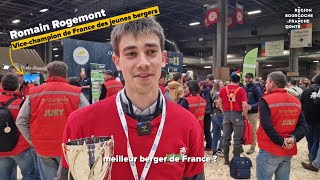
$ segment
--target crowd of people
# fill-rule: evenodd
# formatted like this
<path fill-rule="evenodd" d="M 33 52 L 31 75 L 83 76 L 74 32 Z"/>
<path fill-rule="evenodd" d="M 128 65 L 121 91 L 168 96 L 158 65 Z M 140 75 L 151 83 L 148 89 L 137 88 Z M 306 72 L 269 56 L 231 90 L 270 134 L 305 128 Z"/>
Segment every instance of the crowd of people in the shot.
<path fill-rule="evenodd" d="M 7 143 L 0 148 L 0 179 L 17 179 L 17 165 L 20 169 L 23 179 L 40 179 L 44 180 L 61 179 L 68 179 L 69 165 L 62 154 L 61 144 L 69 140 L 95 136 L 113 136 L 115 142 L 114 155 L 149 157 L 150 153 L 155 157 L 165 157 L 170 154 L 185 155 L 189 157 L 204 157 L 204 151 L 212 151 L 212 155 L 224 157 L 224 164 L 230 165 L 230 149 L 234 158 L 243 152 L 243 142 L 244 120 L 247 119 L 253 126 L 254 140 L 246 154 L 255 153 L 257 144 L 260 149 L 256 158 L 256 172 L 258 180 L 271 179 L 274 174 L 277 179 L 289 179 L 291 158 L 298 153 L 296 143 L 306 136 L 308 141 L 309 163 L 302 162 L 303 167 L 312 171 L 318 171 L 320 167 L 320 150 L 319 146 L 320 114 L 320 72 L 312 78 L 300 82 L 294 81 L 287 82 L 287 77 L 280 71 L 270 73 L 265 81 L 251 73 L 246 73 L 243 81 L 238 73 L 232 73 L 229 81 L 224 83 L 210 74 L 202 81 L 197 81 L 180 73 L 175 73 L 171 81 L 167 81 L 167 72 L 161 69 L 164 65 L 167 55 L 164 49 L 164 36 L 162 26 L 151 17 L 143 19 L 115 26 L 111 34 L 111 42 L 115 51 L 112 57 L 118 71 L 122 72 L 125 84 L 117 80 L 114 72 L 109 70 L 105 71 L 105 82 L 101 88 L 100 101 L 90 105 L 90 90 L 91 82 L 84 72 L 80 72 L 80 78 L 67 78 L 68 68 L 65 63 L 58 61 L 51 62 L 47 66 L 48 78 L 44 84 L 33 87 L 23 84 L 23 77 L 11 68 L 1 79 L 0 94 L 1 118 L 6 117 L 2 134 Z M 162 163 L 147 165 L 140 161 L 133 163 L 113 163 L 111 179 L 184 179 L 203 180 L 204 176 L 204 162 Z M 233 139 L 233 148 L 229 148 Z"/>

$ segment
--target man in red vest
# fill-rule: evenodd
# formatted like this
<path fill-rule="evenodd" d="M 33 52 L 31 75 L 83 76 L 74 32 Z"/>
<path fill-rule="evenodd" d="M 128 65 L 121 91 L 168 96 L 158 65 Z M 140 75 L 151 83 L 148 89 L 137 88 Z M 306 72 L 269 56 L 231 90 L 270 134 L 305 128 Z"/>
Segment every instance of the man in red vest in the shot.
<path fill-rule="evenodd" d="M 195 162 L 187 161 L 182 162 L 182 157 L 204 157 L 204 145 L 203 134 L 200 126 L 193 114 L 177 104 L 171 101 L 167 101 L 159 90 L 158 80 L 160 79 L 161 67 L 164 67 L 167 54 L 164 50 L 164 42 L 165 40 L 162 27 L 153 17 L 147 17 L 142 19 L 120 24 L 114 27 L 111 33 L 111 40 L 114 52 L 113 56 L 113 60 L 118 70 L 122 72 L 125 80 L 125 89 L 121 90 L 117 95 L 100 101 L 91 106 L 76 111 L 69 116 L 67 125 L 64 134 L 64 143 L 71 139 L 75 139 L 94 136 L 114 136 L 114 156 L 136 157 L 138 161 L 128 162 L 113 162 L 111 172 L 112 180 L 155 179 L 187 179 L 200 180 L 204 179 L 204 163 L 199 161 Z M 152 163 L 141 162 L 139 157 L 146 157 L 155 158 L 164 157 L 169 158 L 171 155 L 178 158 L 179 162 L 168 162 Z M 68 168 L 68 166 L 64 160 L 63 167 Z M 87 162 L 82 166 L 88 166 Z"/>
<path fill-rule="evenodd" d="M 46 83 L 30 89 L 30 94 L 25 101 L 19 113 L 16 123 L 21 133 L 26 139 L 35 149 L 39 157 L 38 160 L 41 179 L 52 179 L 56 176 L 62 154 L 61 147 L 63 131 L 69 115 L 76 109 L 89 105 L 89 103 L 85 96 L 81 92 L 81 88 L 68 84 L 66 79 L 68 66 L 63 62 L 59 61 L 55 61 L 47 64 L 47 70 L 49 78 L 47 79 Z"/>
<path fill-rule="evenodd" d="M 292 156 L 297 154 L 297 148 L 296 143 L 304 137 L 307 131 L 307 125 L 303 114 L 301 110 L 301 104 L 299 100 L 293 96 L 287 93 L 287 91 L 283 88 L 286 86 L 287 80 L 286 76 L 280 71 L 269 73 L 266 83 L 266 88 L 267 94 L 259 101 L 259 109 L 260 125 L 257 132 L 258 145 L 260 149 L 256 159 L 256 172 L 258 180 L 271 180 L 274 173 L 276 178 L 274 179 L 289 180 L 290 172 L 290 168 Z"/>
<path fill-rule="evenodd" d="M 244 123 L 243 116 L 247 118 L 248 107 L 247 100 L 247 95 L 244 89 L 239 86 L 240 78 L 239 74 L 233 73 L 230 77 L 231 84 L 223 87 L 220 91 L 218 101 L 218 105 L 221 110 L 224 114 L 223 125 L 223 150 L 225 162 L 224 163 L 225 165 L 229 165 L 229 153 L 231 142 L 230 144 L 232 132 L 233 132 L 233 156 L 239 156 L 243 152 L 242 143 L 242 139 L 244 127 Z"/>
<path fill-rule="evenodd" d="M 110 70 L 106 70 L 104 74 L 105 83 L 102 85 L 101 89 L 101 93 L 99 99 L 100 100 L 104 99 L 113 95 L 117 93 L 123 88 L 123 84 L 119 81 L 115 80 L 114 72 Z"/>
<path fill-rule="evenodd" d="M 13 141 L 13 139 L 9 139 L 9 133 L 14 133 L 15 123 L 12 121 L 13 125 L 8 122 L 4 127 L 0 126 L 1 141 L 0 160 L 0 179 L 16 179 L 17 174 L 16 167 L 18 165 L 21 171 L 21 175 L 23 176 L 23 179 L 33 179 L 35 176 L 35 165 L 33 157 L 36 154 L 30 145 L 23 136 L 20 135 L 17 141 Z M 0 94 L 0 107 L 8 107 L 12 118 L 15 122 L 22 102 L 20 93 L 17 91 L 19 87 L 17 74 L 9 73 L 2 78 L 2 82 L 3 90 Z M 2 138 L 6 137 L 4 133 L 8 134 L 6 141 L 16 142 L 12 149 L 2 150 L 5 146 L 10 146 L 8 145 L 12 143 L 5 143 Z M 6 119 L 0 119 L 3 121 L 10 120 Z M 1 118 L 4 118 L 3 114 L 1 114 Z"/>

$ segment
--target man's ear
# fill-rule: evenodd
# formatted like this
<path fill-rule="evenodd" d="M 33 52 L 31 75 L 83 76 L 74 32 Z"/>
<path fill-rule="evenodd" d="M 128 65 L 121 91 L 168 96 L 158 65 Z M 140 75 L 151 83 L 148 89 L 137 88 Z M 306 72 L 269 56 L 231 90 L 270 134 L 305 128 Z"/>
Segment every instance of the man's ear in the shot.
<path fill-rule="evenodd" d="M 112 59 L 118 71 L 121 71 L 121 67 L 119 63 L 120 63 L 120 59 L 117 55 L 113 54 L 112 57 Z"/>
<path fill-rule="evenodd" d="M 164 68 L 166 64 L 165 63 L 168 57 L 167 56 L 167 52 L 165 49 L 162 53 L 162 68 Z"/>

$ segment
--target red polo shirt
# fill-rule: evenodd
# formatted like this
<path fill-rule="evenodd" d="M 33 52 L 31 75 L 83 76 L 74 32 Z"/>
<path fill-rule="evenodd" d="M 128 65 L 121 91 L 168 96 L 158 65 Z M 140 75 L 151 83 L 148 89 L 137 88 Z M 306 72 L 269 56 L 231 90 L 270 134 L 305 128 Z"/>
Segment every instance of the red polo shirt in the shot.
<path fill-rule="evenodd" d="M 233 111 L 242 111 L 242 103 L 243 101 L 247 101 L 247 96 L 246 92 L 243 88 L 239 88 L 241 89 L 236 93 L 235 98 L 235 102 L 233 102 Z M 222 100 L 222 102 L 223 110 L 226 112 L 231 110 L 230 108 L 230 104 L 229 99 L 227 95 L 226 88 L 226 86 L 220 90 L 219 96 Z M 230 84 L 232 85 L 228 85 L 229 93 L 234 93 L 239 86 L 238 85 Z"/>
<path fill-rule="evenodd" d="M 65 142 L 69 139 L 75 139 L 94 136 L 109 136 L 113 135 L 114 139 L 114 157 L 119 156 L 128 157 L 127 152 L 127 148 L 126 137 L 118 114 L 114 95 L 112 97 L 102 100 L 90 106 L 77 110 L 70 115 L 64 133 L 63 141 Z M 203 133 L 199 124 L 193 114 L 192 114 L 182 107 L 170 101 L 167 101 L 167 114 L 162 135 L 154 157 L 166 157 L 173 154 L 180 155 L 182 147 L 186 150 L 183 153 L 189 157 L 204 157 L 204 146 Z M 166 162 L 152 163 L 146 179 L 159 180 L 167 179 L 176 180 L 180 180 L 184 177 L 191 177 L 204 172 L 204 163 L 190 162 Z M 128 124 L 129 136 L 131 146 L 134 157 L 138 157 L 138 159 L 136 163 L 139 177 L 141 176 L 145 162 L 140 162 L 139 157 L 147 157 L 152 147 L 161 119 L 161 114 L 151 121 L 152 133 L 148 135 L 139 136 L 137 130 L 137 121 L 126 115 L 126 119 Z M 134 178 L 131 171 L 130 164 L 125 162 L 114 162 L 112 166 L 112 180 L 133 180 Z M 63 166 L 67 167 L 65 160 L 63 160 Z"/>

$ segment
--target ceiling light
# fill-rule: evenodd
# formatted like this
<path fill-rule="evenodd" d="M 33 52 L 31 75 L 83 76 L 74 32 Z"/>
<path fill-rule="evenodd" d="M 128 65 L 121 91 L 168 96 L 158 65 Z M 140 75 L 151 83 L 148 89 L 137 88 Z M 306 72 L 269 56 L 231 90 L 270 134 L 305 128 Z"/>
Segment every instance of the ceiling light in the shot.
<path fill-rule="evenodd" d="M 53 48 L 53 51 L 57 51 L 59 49 L 57 48 Z"/>
<path fill-rule="evenodd" d="M 194 22 L 189 24 L 191 26 L 199 25 L 201 23 L 199 22 Z"/>
<path fill-rule="evenodd" d="M 55 55 L 55 57 L 58 57 L 60 55 Z"/>
<path fill-rule="evenodd" d="M 203 41 L 203 38 L 199 38 L 199 41 Z"/>
<path fill-rule="evenodd" d="M 18 19 L 14 20 L 11 22 L 15 24 L 20 22 L 20 20 Z"/>
<path fill-rule="evenodd" d="M 210 69 L 212 67 L 210 66 L 204 66 L 205 69 Z"/>
<path fill-rule="evenodd" d="M 233 58 L 234 56 L 230 54 L 227 54 L 227 58 Z"/>
<path fill-rule="evenodd" d="M 261 13 L 261 10 L 256 10 L 254 11 L 250 11 L 246 14 L 250 15 L 257 14 Z"/>
<path fill-rule="evenodd" d="M 320 62 L 318 61 L 320 60 L 316 60 L 312 62 L 317 63 Z"/>
<path fill-rule="evenodd" d="M 183 65 L 184 68 L 186 65 Z"/>
<path fill-rule="evenodd" d="M 288 50 L 284 50 L 283 53 L 285 55 L 289 55 L 290 53 L 290 51 Z"/>
<path fill-rule="evenodd" d="M 270 67 L 273 65 L 269 64 L 265 66 Z"/>
<path fill-rule="evenodd" d="M 45 8 L 38 11 L 41 12 L 43 13 L 49 10 L 50 9 Z"/>

